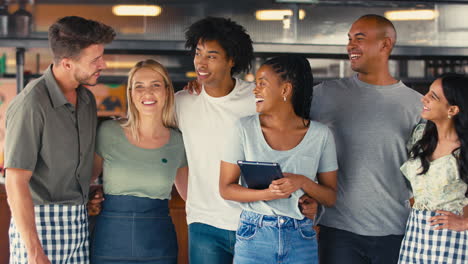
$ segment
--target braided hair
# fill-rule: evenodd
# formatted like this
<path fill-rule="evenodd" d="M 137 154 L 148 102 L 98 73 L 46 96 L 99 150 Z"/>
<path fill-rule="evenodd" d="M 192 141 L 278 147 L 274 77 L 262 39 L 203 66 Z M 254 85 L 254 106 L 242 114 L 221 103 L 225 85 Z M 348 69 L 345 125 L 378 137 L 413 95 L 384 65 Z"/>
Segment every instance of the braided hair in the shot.
<path fill-rule="evenodd" d="M 311 68 L 309 62 L 305 57 L 297 55 L 285 55 L 272 58 L 266 61 L 263 65 L 267 65 L 271 67 L 276 74 L 284 81 L 291 83 L 293 88 L 291 101 L 295 114 L 304 120 L 304 124 L 307 128 L 310 123 L 310 118 L 309 116 L 313 93 L 313 77 Z"/>

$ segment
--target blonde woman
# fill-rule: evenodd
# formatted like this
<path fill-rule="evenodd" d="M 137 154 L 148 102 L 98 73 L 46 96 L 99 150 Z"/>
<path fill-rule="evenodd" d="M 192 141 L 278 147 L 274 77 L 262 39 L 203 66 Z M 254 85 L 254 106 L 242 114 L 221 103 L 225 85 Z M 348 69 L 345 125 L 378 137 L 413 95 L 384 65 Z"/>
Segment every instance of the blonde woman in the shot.
<path fill-rule="evenodd" d="M 91 257 L 93 263 L 177 263 L 177 242 L 173 224 L 169 215 L 168 202 L 176 176 L 186 174 L 188 170 L 182 137 L 176 128 L 174 109 L 174 90 L 166 69 L 159 63 L 153 60 L 145 60 L 137 63 L 129 72 L 127 91 L 128 110 L 127 119 L 122 121 L 113 120 L 105 121 L 99 128 L 97 138 L 94 177 L 103 171 L 103 183 L 105 199 L 102 212 L 98 217 L 94 233 Z"/>

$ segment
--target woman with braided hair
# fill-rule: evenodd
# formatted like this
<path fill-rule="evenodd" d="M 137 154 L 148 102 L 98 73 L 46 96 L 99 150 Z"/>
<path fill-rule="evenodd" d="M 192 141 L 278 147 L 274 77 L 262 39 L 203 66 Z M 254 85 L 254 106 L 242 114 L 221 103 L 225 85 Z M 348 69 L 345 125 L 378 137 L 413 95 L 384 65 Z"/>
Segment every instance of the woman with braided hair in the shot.
<path fill-rule="evenodd" d="M 236 236 L 234 263 L 275 263 L 279 261 L 283 263 L 318 263 L 316 235 L 313 226 L 313 221 L 304 217 L 297 206 L 299 198 L 305 193 L 326 206 L 332 206 L 336 199 L 336 174 L 337 168 L 336 153 L 333 135 L 326 126 L 308 119 L 312 96 L 313 78 L 309 62 L 304 57 L 293 55 L 272 58 L 265 62 L 256 73 L 256 86 L 254 90 L 257 114 L 240 119 L 228 140 L 221 164 L 220 193 L 224 199 L 240 202 L 243 210 L 241 214 L 239 227 Z M 239 184 L 240 170 L 236 162 L 242 160 L 279 163 L 285 177 L 271 182 L 268 188 L 261 190 L 249 189 L 243 181 Z"/>

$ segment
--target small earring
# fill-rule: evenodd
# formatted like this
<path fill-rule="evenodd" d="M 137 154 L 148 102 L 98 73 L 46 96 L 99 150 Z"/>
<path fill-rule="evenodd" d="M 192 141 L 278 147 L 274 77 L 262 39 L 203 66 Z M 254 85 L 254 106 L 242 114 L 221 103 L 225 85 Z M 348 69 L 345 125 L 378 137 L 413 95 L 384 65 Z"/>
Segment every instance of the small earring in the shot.
<path fill-rule="evenodd" d="M 283 101 L 286 102 L 286 96 L 283 96 Z"/>
<path fill-rule="evenodd" d="M 450 115 L 448 115 L 448 119 L 451 119 L 453 117 Z"/>

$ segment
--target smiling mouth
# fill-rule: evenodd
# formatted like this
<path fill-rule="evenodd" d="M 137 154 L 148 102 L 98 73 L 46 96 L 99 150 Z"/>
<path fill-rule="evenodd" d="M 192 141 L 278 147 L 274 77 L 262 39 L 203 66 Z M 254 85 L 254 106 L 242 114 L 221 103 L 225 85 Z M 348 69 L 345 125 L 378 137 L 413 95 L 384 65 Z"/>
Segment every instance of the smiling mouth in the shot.
<path fill-rule="evenodd" d="M 349 54 L 350 61 L 351 60 L 355 60 L 359 59 L 362 55 L 360 54 L 356 54 L 353 53 Z"/>
<path fill-rule="evenodd" d="M 262 98 L 255 98 L 255 102 L 258 103 L 260 103 L 264 101 L 264 99 Z"/>
<path fill-rule="evenodd" d="M 156 101 L 143 101 L 142 104 L 145 105 L 152 105 L 156 103 Z"/>

